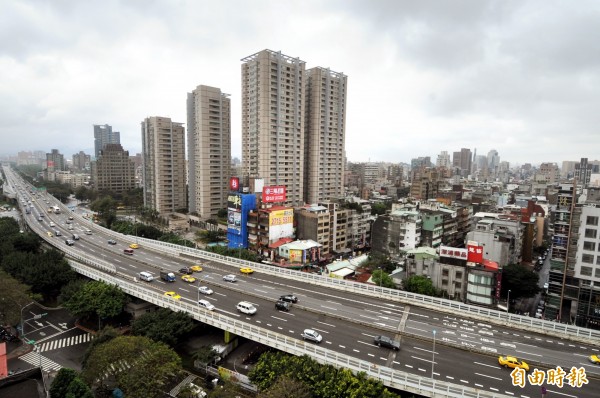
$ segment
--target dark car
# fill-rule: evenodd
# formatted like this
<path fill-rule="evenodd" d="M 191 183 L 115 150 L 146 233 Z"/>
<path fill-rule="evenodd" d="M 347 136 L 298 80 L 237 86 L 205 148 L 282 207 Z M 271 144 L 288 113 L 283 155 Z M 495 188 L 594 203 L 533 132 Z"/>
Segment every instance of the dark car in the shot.
<path fill-rule="evenodd" d="M 193 274 L 194 271 L 189 267 L 184 267 L 180 269 L 179 270 L 180 273 L 189 275 Z"/>
<path fill-rule="evenodd" d="M 291 294 L 286 294 L 288 295 L 284 295 L 280 296 L 279 300 L 287 302 L 296 303 L 298 302 L 298 298 L 295 295 Z"/>
<path fill-rule="evenodd" d="M 106 242 L 110 245 L 115 245 L 117 244 L 116 240 L 110 239 Z"/>
<path fill-rule="evenodd" d="M 396 350 L 396 351 L 400 349 L 400 343 L 389 338 L 385 336 L 375 336 L 374 339 L 374 344 L 380 347 L 383 347 L 392 349 Z"/>
<path fill-rule="evenodd" d="M 275 305 L 275 308 L 278 310 L 285 311 L 289 311 L 291 306 L 289 302 L 278 300 Z"/>

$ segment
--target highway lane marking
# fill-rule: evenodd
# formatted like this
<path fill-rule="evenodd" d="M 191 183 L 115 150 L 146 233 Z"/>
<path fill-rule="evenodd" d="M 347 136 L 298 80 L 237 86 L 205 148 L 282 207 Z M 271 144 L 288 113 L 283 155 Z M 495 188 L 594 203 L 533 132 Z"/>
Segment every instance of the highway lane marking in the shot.
<path fill-rule="evenodd" d="M 377 320 L 377 318 L 375 318 L 364 315 L 361 314 L 360 317 L 361 317 L 372 320 Z"/>
<path fill-rule="evenodd" d="M 240 315 L 236 313 L 233 313 L 229 311 L 224 310 L 217 308 L 215 309 L 217 310 L 224 313 L 238 317 L 240 317 Z"/>
<path fill-rule="evenodd" d="M 470 382 L 466 380 L 460 379 L 460 382 L 467 384 L 470 384 Z"/>
<path fill-rule="evenodd" d="M 381 360 L 386 361 L 387 361 L 387 357 L 380 357 Z"/>
<path fill-rule="evenodd" d="M 473 363 L 473 364 L 482 366 L 486 366 L 492 368 L 499 368 L 496 366 L 484 363 L 474 362 Z"/>
<path fill-rule="evenodd" d="M 324 322 L 318 321 L 317 322 L 317 323 L 321 323 L 320 324 L 332 327 L 336 327 L 335 325 L 329 324 Z"/>
<path fill-rule="evenodd" d="M 510 395 L 514 395 L 514 393 L 509 391 L 505 391 L 506 394 Z"/>
<path fill-rule="evenodd" d="M 271 316 L 272 318 L 287 322 L 287 320 L 285 319 L 274 316 Z"/>
<path fill-rule="evenodd" d="M 577 398 L 577 396 L 564 393 L 563 393 L 556 391 L 550 390 L 548 390 L 546 391 L 554 394 L 563 395 L 569 397 Z"/>
<path fill-rule="evenodd" d="M 413 366 L 408 364 L 405 364 L 404 366 L 409 368 L 412 369 L 413 369 Z"/>
<path fill-rule="evenodd" d="M 336 311 L 338 310 L 336 308 L 328 307 L 321 305 L 322 308 L 328 309 Z"/>
<path fill-rule="evenodd" d="M 517 353 L 523 354 L 536 356 L 540 357 L 544 355 L 540 354 L 536 354 L 523 351 L 516 350 Z"/>
<path fill-rule="evenodd" d="M 263 290 L 255 289 L 257 288 L 253 289 L 258 292 L 268 294 L 269 292 Z"/>
<path fill-rule="evenodd" d="M 359 353 L 360 351 L 356 349 L 353 349 L 353 351 Z"/>
<path fill-rule="evenodd" d="M 412 358 L 423 361 L 431 363 L 432 361 L 429 359 L 424 359 L 419 357 L 413 356 L 411 356 Z"/>
<path fill-rule="evenodd" d="M 479 373 L 475 373 L 475 375 L 476 375 L 489 378 L 502 381 L 502 378 L 500 378 L 492 376 Z"/>
<path fill-rule="evenodd" d="M 425 332 L 429 333 L 430 331 L 422 329 L 417 328 L 410 326 L 405 327 L 408 329 L 413 329 L 418 331 Z"/>
<path fill-rule="evenodd" d="M 346 346 L 340 345 L 339 345 L 340 348 L 344 348 L 345 350 Z"/>
<path fill-rule="evenodd" d="M 498 392 L 499 390 L 499 389 L 491 387 L 490 388 L 489 386 L 490 390 Z"/>
<path fill-rule="evenodd" d="M 367 353 L 367 355 L 371 357 L 375 357 L 375 355 L 370 353 Z"/>
<path fill-rule="evenodd" d="M 392 361 L 392 363 L 399 365 L 401 365 L 401 363 L 396 361 Z"/>
<path fill-rule="evenodd" d="M 445 377 L 451 380 L 454 380 L 454 377 L 450 376 L 447 376 Z"/>
<path fill-rule="evenodd" d="M 331 300 L 327 300 L 325 301 L 336 305 L 340 305 L 342 304 Z"/>
<path fill-rule="evenodd" d="M 430 353 L 432 353 L 432 350 L 430 350 L 418 347 L 414 347 L 414 349 L 424 351 Z"/>
<path fill-rule="evenodd" d="M 426 370 L 421 368 L 417 368 L 419 371 L 426 372 Z"/>
<path fill-rule="evenodd" d="M 359 343 L 373 347 L 374 345 L 371 343 L 364 342 L 359 340 L 356 341 Z"/>
<path fill-rule="evenodd" d="M 483 385 L 479 384 L 475 383 L 477 384 L 473 384 L 478 387 L 483 388 Z"/>

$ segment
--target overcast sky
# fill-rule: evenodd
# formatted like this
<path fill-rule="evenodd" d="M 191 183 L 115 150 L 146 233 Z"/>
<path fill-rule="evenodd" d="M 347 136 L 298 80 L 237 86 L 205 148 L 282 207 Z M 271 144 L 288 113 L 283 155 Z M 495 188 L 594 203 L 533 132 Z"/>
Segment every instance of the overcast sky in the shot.
<path fill-rule="evenodd" d="M 307 68 L 321 66 L 348 75 L 346 150 L 348 161 L 410 162 L 413 157 L 431 156 L 433 162 L 441 151 L 454 152 L 465 146 L 483 156 L 493 149 L 510 164 L 557 162 L 600 157 L 600 1 L 456 1 L 350 1 L 346 0 L 248 1 L 131 1 L 26 1 L 0 0 L 0 156 L 18 151 L 59 149 L 68 159 L 80 149 L 93 154 L 93 124 L 108 124 L 121 133 L 121 144 L 132 154 L 141 151 L 140 121 L 147 116 L 164 116 L 186 123 L 186 94 L 200 84 L 218 87 L 232 96 L 232 155 L 241 157 L 241 59 L 266 48 L 306 61 Z"/>

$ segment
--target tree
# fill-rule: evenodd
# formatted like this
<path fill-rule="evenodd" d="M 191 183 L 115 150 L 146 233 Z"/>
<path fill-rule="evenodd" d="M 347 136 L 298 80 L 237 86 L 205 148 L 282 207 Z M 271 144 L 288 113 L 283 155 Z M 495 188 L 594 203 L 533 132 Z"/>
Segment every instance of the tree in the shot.
<path fill-rule="evenodd" d="M 21 319 L 21 308 L 22 308 L 33 300 L 32 295 L 30 291 L 30 287 L 19 282 L 4 271 L 0 270 L 0 325 L 18 325 Z"/>
<path fill-rule="evenodd" d="M 221 219 L 222 219 L 226 218 L 228 214 L 228 210 L 226 208 L 222 208 L 217 211 L 217 217 Z"/>
<path fill-rule="evenodd" d="M 103 385 L 108 378 L 114 377 L 119 388 L 123 390 L 125 396 L 133 398 L 146 398 L 163 397 L 168 379 L 181 370 L 181 360 L 177 354 L 163 343 L 153 341 L 145 337 L 139 336 L 120 336 L 96 347 L 91 354 L 82 373 L 83 380 L 93 387 Z"/>
<path fill-rule="evenodd" d="M 115 285 L 111 285 L 101 281 L 92 281 L 83 285 L 80 290 L 71 296 L 69 300 L 63 304 L 74 316 L 83 316 L 88 317 L 94 314 L 102 319 L 119 315 L 122 311 L 127 299 L 126 294 Z"/>
<path fill-rule="evenodd" d="M 372 276 L 372 282 L 378 286 L 395 289 L 396 287 L 394 281 L 389 274 L 386 273 L 382 270 L 377 270 L 373 271 Z"/>
<path fill-rule="evenodd" d="M 86 350 L 83 356 L 82 361 L 82 367 L 85 368 L 89 357 L 96 347 L 109 341 L 119 336 L 119 334 L 116 329 L 108 325 L 103 328 L 97 333 L 95 338 L 91 341 Z"/>
<path fill-rule="evenodd" d="M 527 268 L 517 264 L 509 264 L 502 269 L 502 293 L 505 297 L 508 290 L 512 290 L 510 295 L 513 299 L 534 297 L 539 291 L 539 275 L 533 271 L 528 269 Z"/>
<path fill-rule="evenodd" d="M 89 387 L 78 377 L 75 377 L 68 386 L 65 396 L 65 398 L 94 398 L 93 394 Z"/>
<path fill-rule="evenodd" d="M 285 376 L 289 378 L 300 382 L 308 387 L 312 395 L 317 398 L 336 398 L 341 397 L 360 398 L 388 398 L 399 397 L 395 394 L 390 392 L 381 382 L 369 378 L 362 372 L 355 375 L 348 369 L 338 369 L 330 365 L 321 365 L 313 359 L 307 356 L 296 357 L 282 352 L 267 352 L 262 354 L 257 363 L 248 375 L 251 381 L 262 391 L 267 391 L 277 382 L 278 378 Z"/>
<path fill-rule="evenodd" d="M 180 337 L 188 333 L 195 327 L 191 317 L 187 313 L 181 312 L 175 312 L 166 308 L 161 308 L 158 311 L 144 314 L 133 322 L 132 329 L 132 334 L 147 337 L 153 340 L 162 342 L 172 347 L 178 343 Z"/>
<path fill-rule="evenodd" d="M 309 387 L 308 387 L 303 383 L 286 375 L 279 376 L 276 381 L 266 392 L 259 394 L 259 398 L 309 398 L 313 397 Z"/>
<path fill-rule="evenodd" d="M 224 231 L 218 230 L 201 230 L 196 232 L 196 235 L 202 242 L 207 243 L 219 242 L 219 241 L 223 240 L 224 236 Z"/>
<path fill-rule="evenodd" d="M 194 352 L 193 357 L 194 360 L 206 365 L 212 363 L 213 361 L 218 355 L 217 351 L 215 351 L 213 347 L 207 345 L 203 345 L 198 349 Z"/>
<path fill-rule="evenodd" d="M 97 212 L 99 217 L 105 224 L 109 229 L 116 218 L 116 202 L 109 196 L 105 196 L 100 199 L 98 199 L 91 203 L 90 208 L 93 211 Z"/>
<path fill-rule="evenodd" d="M 404 280 L 403 284 L 406 291 L 430 296 L 434 296 L 438 294 L 431 280 L 425 276 L 421 275 L 415 275 L 409 277 Z"/>
<path fill-rule="evenodd" d="M 76 371 L 72 369 L 66 368 L 61 368 L 54 379 L 51 385 L 50 390 L 50 398 L 65 398 L 70 384 L 74 380 L 79 376 Z"/>
<path fill-rule="evenodd" d="M 386 214 L 387 208 L 386 204 L 382 203 L 374 203 L 371 207 L 371 214 L 374 215 L 381 215 Z"/>

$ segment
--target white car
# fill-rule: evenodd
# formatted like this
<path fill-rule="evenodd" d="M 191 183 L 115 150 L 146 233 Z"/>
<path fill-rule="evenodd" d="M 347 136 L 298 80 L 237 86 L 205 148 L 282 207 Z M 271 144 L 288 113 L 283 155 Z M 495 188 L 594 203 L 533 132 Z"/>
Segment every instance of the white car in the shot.
<path fill-rule="evenodd" d="M 322 335 L 321 335 L 316 331 L 312 329 L 305 329 L 301 335 L 305 340 L 309 340 L 314 342 L 319 343 L 322 341 Z"/>
<path fill-rule="evenodd" d="M 213 294 L 213 290 L 206 286 L 200 286 L 198 289 L 199 292 L 206 295 L 210 295 Z"/>
<path fill-rule="evenodd" d="M 199 306 L 211 311 L 215 309 L 215 306 L 208 301 L 203 299 L 202 299 L 198 301 Z"/>
<path fill-rule="evenodd" d="M 232 274 L 228 274 L 223 277 L 223 280 L 227 282 L 236 282 L 236 276 Z"/>
<path fill-rule="evenodd" d="M 55 225 L 55 223 L 54 222 L 50 222 L 49 226 L 52 227 L 56 226 Z"/>

